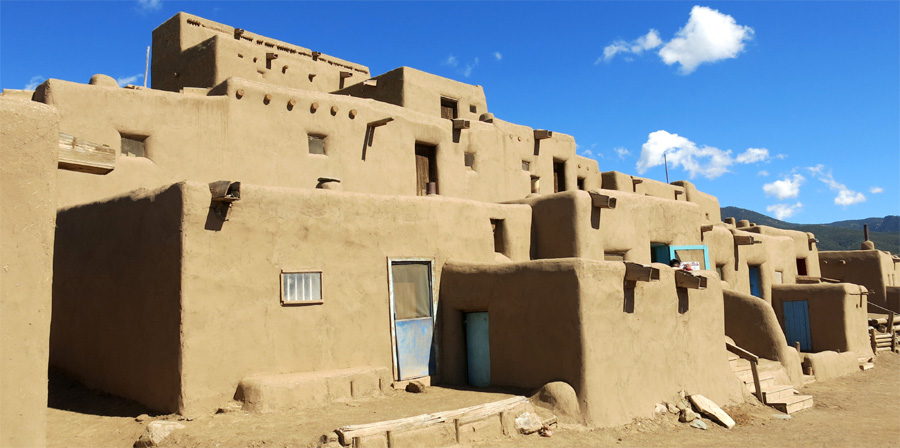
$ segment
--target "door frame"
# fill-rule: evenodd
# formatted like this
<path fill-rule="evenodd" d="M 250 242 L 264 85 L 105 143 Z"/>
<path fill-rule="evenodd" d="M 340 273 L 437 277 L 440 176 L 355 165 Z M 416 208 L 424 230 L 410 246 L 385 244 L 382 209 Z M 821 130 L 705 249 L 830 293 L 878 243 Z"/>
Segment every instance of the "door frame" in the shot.
<path fill-rule="evenodd" d="M 432 352 L 434 355 L 435 371 L 439 371 L 439 357 L 437 340 L 438 336 L 436 329 L 437 298 L 435 281 L 436 275 L 434 258 L 410 257 L 387 257 L 387 271 L 389 294 L 388 298 L 389 304 L 391 347 L 393 378 L 394 381 L 400 381 L 399 374 L 399 363 L 397 349 L 397 343 L 395 313 L 392 267 L 394 263 L 402 263 L 406 262 L 419 263 L 428 263 L 430 276 L 429 283 L 433 331 Z"/>

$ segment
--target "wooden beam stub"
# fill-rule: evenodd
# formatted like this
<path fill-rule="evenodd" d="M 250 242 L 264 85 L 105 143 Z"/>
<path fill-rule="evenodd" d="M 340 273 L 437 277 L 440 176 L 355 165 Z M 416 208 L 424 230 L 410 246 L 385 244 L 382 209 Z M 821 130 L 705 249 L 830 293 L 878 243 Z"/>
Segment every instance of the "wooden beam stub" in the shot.
<path fill-rule="evenodd" d="M 693 289 L 706 289 L 707 285 L 707 279 L 706 277 L 694 275 L 687 271 L 679 270 L 675 270 L 675 282 L 677 287 Z"/>
<path fill-rule="evenodd" d="M 534 138 L 537 140 L 547 139 L 552 137 L 553 136 L 553 132 L 549 130 L 537 129 L 533 130 Z"/>
<path fill-rule="evenodd" d="M 75 171 L 93 174 L 107 174 L 115 168 L 116 156 L 116 151 L 108 146 L 91 142 L 60 132 L 58 148 L 58 168 L 71 171 Z"/>
<path fill-rule="evenodd" d="M 653 267 L 631 262 L 625 262 L 626 271 L 625 276 L 625 280 L 630 281 L 642 281 L 644 282 L 659 281 L 659 269 Z"/>
<path fill-rule="evenodd" d="M 367 126 L 373 128 L 382 126 L 394 120 L 394 118 L 390 117 L 382 119 L 373 121 L 368 123 Z"/>
<path fill-rule="evenodd" d="M 460 119 L 453 119 L 452 121 L 453 125 L 453 129 L 459 130 L 464 129 L 469 129 L 470 127 L 470 120 Z"/>
<path fill-rule="evenodd" d="M 602 194 L 596 191 L 589 191 L 592 201 L 592 207 L 602 208 L 615 209 L 617 202 L 617 198 Z"/>

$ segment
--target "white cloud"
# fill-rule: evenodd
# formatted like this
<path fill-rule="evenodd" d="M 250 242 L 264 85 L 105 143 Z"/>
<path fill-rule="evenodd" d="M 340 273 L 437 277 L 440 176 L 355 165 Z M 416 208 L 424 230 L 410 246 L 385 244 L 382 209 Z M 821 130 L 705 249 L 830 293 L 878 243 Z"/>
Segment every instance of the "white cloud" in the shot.
<path fill-rule="evenodd" d="M 498 61 L 502 60 L 502 54 L 499 52 L 494 52 L 493 55 L 494 58 Z"/>
<path fill-rule="evenodd" d="M 618 147 L 614 148 L 614 150 L 617 155 L 618 155 L 619 159 L 624 160 L 629 154 L 630 156 L 630 151 L 626 148 L 622 147 Z"/>
<path fill-rule="evenodd" d="M 752 163 L 756 163 L 765 161 L 769 160 L 769 153 L 768 149 L 764 148 L 749 148 L 743 152 L 744 153 L 739 154 L 735 160 L 738 163 L 747 164 Z"/>
<path fill-rule="evenodd" d="M 25 86 L 24 85 L 24 90 L 35 90 L 37 86 L 41 84 L 45 79 L 44 77 L 37 75 L 39 76 L 33 76 Z"/>
<path fill-rule="evenodd" d="M 778 200 L 783 200 L 789 198 L 793 198 L 799 196 L 800 185 L 804 184 L 805 178 L 799 174 L 794 174 L 793 176 L 789 177 L 769 183 L 763 185 L 763 190 L 767 196 L 776 196 Z"/>
<path fill-rule="evenodd" d="M 138 0 L 138 4 L 143 11 L 155 11 L 160 9 L 162 5 L 161 4 L 161 0 Z"/>
<path fill-rule="evenodd" d="M 142 74 L 137 74 L 130 76 L 117 78 L 117 82 L 120 87 L 123 87 L 129 84 L 132 84 L 141 79 L 145 76 Z"/>
<path fill-rule="evenodd" d="M 456 57 L 451 54 L 441 62 L 441 65 L 446 66 L 456 67 L 459 63 Z"/>
<path fill-rule="evenodd" d="M 700 64 L 714 62 L 725 59 L 735 58 L 744 48 L 745 41 L 752 39 L 754 33 L 753 29 L 747 26 L 738 25 L 733 17 L 707 7 L 699 6 L 693 6 L 687 24 L 676 33 L 676 37 L 671 40 L 660 49 L 658 54 L 667 65 L 678 63 L 682 74 L 691 74 Z"/>
<path fill-rule="evenodd" d="M 769 172 L 765 170 L 762 170 L 758 172 L 757 175 L 758 176 L 766 177 L 769 176 Z"/>
<path fill-rule="evenodd" d="M 640 55 L 646 50 L 653 49 L 663 44 L 656 29 L 651 29 L 647 34 L 629 42 L 619 39 L 604 48 L 603 55 L 595 61 L 595 65 L 603 61 L 610 61 L 615 55 L 620 53 L 625 54 L 631 54 Z M 630 61 L 630 58 L 625 58 Z"/>
<path fill-rule="evenodd" d="M 844 185 L 836 181 L 833 177 L 831 170 L 826 169 L 824 165 L 820 164 L 813 167 L 807 168 L 817 179 L 824 183 L 833 191 L 839 192 L 833 201 L 837 205 L 848 206 L 866 201 L 866 197 L 862 193 L 851 190 Z"/>
<path fill-rule="evenodd" d="M 699 174 L 709 179 L 713 179 L 722 175 L 728 171 L 728 167 L 736 163 L 751 163 L 758 160 L 759 156 L 756 149 L 749 149 L 736 159 L 731 156 L 731 150 L 722 150 L 718 148 L 707 146 L 698 147 L 695 143 L 681 136 L 661 130 L 649 134 L 647 142 L 643 144 L 640 156 L 636 166 L 638 173 L 643 174 L 647 169 L 664 164 L 664 153 L 670 165 L 674 167 L 680 166 L 690 173 L 691 179 Z"/>
<path fill-rule="evenodd" d="M 462 71 L 463 76 L 467 78 L 471 75 L 474 69 L 478 66 L 479 62 L 479 57 L 475 57 L 473 62 L 467 63 Z"/>
<path fill-rule="evenodd" d="M 792 205 L 788 204 L 778 204 L 767 206 L 766 211 L 774 214 L 776 219 L 783 220 L 792 216 L 802 207 L 802 203 L 798 202 Z"/>
<path fill-rule="evenodd" d="M 881 187 L 874 186 L 869 189 L 870 193 L 874 194 L 878 194 L 883 192 L 884 191 L 882 187 Z"/>

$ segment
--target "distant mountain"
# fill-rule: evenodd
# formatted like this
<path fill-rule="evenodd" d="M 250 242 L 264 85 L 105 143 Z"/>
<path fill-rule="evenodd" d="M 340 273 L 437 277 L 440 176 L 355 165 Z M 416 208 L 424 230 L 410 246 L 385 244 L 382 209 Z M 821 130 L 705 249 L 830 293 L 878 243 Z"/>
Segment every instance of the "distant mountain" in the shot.
<path fill-rule="evenodd" d="M 749 210 L 730 206 L 721 208 L 722 217 L 733 217 L 737 220 L 745 219 L 757 224 L 785 229 L 796 230 L 813 233 L 819 241 L 818 246 L 819 250 L 858 250 L 863 240 L 863 225 L 868 225 L 870 240 L 874 242 L 877 249 L 889 251 L 894 254 L 900 254 L 900 216 L 890 215 L 883 218 L 869 218 L 857 220 L 850 220 L 824 224 L 796 224 L 783 221 Z"/>

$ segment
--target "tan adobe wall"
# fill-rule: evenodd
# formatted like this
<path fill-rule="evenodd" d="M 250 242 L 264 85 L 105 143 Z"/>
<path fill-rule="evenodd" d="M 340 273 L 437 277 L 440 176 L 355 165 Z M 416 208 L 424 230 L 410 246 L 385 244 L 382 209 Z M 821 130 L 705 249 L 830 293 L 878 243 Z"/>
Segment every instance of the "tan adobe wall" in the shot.
<path fill-rule="evenodd" d="M 48 347 L 50 324 L 54 234 L 56 215 L 56 181 L 58 134 L 58 116 L 53 108 L 40 104 L 4 98 L 0 98 L 0 184 L 2 188 L 0 199 L 0 279 L 0 391 L 0 446 L 45 446 L 46 434 Z"/>
<path fill-rule="evenodd" d="M 602 261 L 607 253 L 623 254 L 625 260 L 641 263 L 651 263 L 651 243 L 663 243 L 669 245 L 691 245 L 700 244 L 700 218 L 697 205 L 683 201 L 673 201 L 621 191 L 594 190 L 598 193 L 616 198 L 617 204 L 614 209 L 594 207 L 589 192 L 573 191 L 562 194 L 534 197 L 513 202 L 529 204 L 534 208 L 533 224 L 534 228 L 533 255 L 534 259 L 573 257 L 582 257 Z"/>
<path fill-rule="evenodd" d="M 505 258 L 495 253 L 490 219 L 504 219 L 506 256 L 515 261 L 528 260 L 531 210 L 527 206 L 489 204 L 439 197 L 391 197 L 322 190 L 292 190 L 242 185 L 241 200 L 233 204 L 224 223 L 211 216 L 209 189 L 203 184 L 185 184 L 184 266 L 182 291 L 184 304 L 183 335 L 184 412 L 207 412 L 231 400 L 240 379 L 252 375 L 320 371 L 362 366 L 392 367 L 387 258 L 434 258 L 435 288 L 440 292 L 443 264 L 450 258 L 486 263 Z M 323 305 L 282 306 L 280 301 L 281 271 L 322 270 Z"/>
<path fill-rule="evenodd" d="M 308 49 L 241 30 L 192 15 L 180 12 L 165 22 L 153 31 L 152 62 L 152 88 L 177 92 L 185 87 L 200 87 L 211 88 L 234 76 L 263 80 L 270 84 L 323 92 L 331 92 L 369 78 L 369 69 L 365 66 L 349 62 Z"/>
<path fill-rule="evenodd" d="M 690 394 L 702 394 L 721 404 L 741 402 L 740 385 L 730 371 L 725 348 L 723 313 L 720 288 L 714 284 L 705 290 L 675 290 L 673 270 L 660 264 L 659 282 L 638 282 L 633 291 L 633 312 L 625 312 L 623 301 L 625 295 L 625 264 L 581 259 L 557 259 L 494 266 L 454 262 L 445 266 L 441 299 L 441 316 L 443 347 L 443 378 L 452 384 L 466 385 L 465 337 L 462 324 L 463 312 L 488 311 L 491 385 L 535 389 L 550 381 L 565 381 L 575 388 L 583 415 L 590 426 L 607 426 L 627 423 L 635 417 L 652 417 L 656 403 L 670 399 L 683 389 Z M 688 309 L 679 313 L 679 302 Z"/>
<path fill-rule="evenodd" d="M 672 185 L 684 187 L 686 200 L 700 205 L 704 222 L 715 223 L 721 222 L 721 209 L 717 197 L 713 195 L 699 191 L 692 182 L 682 180 L 672 182 Z"/>
<path fill-rule="evenodd" d="M 784 368 L 794 386 L 800 388 L 803 384 L 803 375 L 800 356 L 796 350 L 788 345 L 782 328 L 772 307 L 768 302 L 748 294 L 725 289 L 723 290 L 725 323 L 724 330 L 726 335 L 734 340 L 736 345 L 760 357 L 780 362 Z"/>
<path fill-rule="evenodd" d="M 711 265 L 721 268 L 722 274 L 721 279 L 727 283 L 727 289 L 746 294 L 751 293 L 750 276 L 750 266 L 758 266 L 760 271 L 760 290 L 761 298 L 771 304 L 771 287 L 778 283 L 778 273 L 781 273 L 781 284 L 791 284 L 796 283 L 797 272 L 794 240 L 787 236 L 776 236 L 757 234 L 735 229 L 726 225 L 715 225 L 711 231 L 703 232 L 703 242 L 709 245 Z M 752 237 L 760 243 L 749 245 L 735 245 L 735 236 Z"/>
<path fill-rule="evenodd" d="M 780 229 L 768 226 L 752 226 L 741 230 L 762 235 L 779 236 L 786 236 L 792 238 L 794 242 L 794 251 L 796 260 L 802 259 L 806 266 L 807 271 L 806 276 L 815 277 L 821 277 L 820 266 L 817 245 L 814 234 L 806 232 L 792 230 Z"/>
<path fill-rule="evenodd" d="M 186 95 L 143 89 L 126 89 L 50 80 L 38 88 L 38 98 L 60 109 L 62 131 L 121 150 L 121 135 L 145 136 L 146 157 L 119 157 L 116 170 L 106 176 L 89 178 L 60 172 L 61 205 L 66 206 L 99 200 L 140 188 L 154 188 L 184 179 L 209 182 L 228 178 L 253 184 L 300 188 L 315 188 L 320 177 L 341 178 L 343 190 L 390 195 L 416 195 L 416 164 L 413 151 L 417 142 L 436 146 L 438 194 L 491 202 L 523 198 L 531 194 L 531 176 L 550 181 L 540 183 L 540 192 L 553 193 L 553 161 L 564 162 L 565 189 L 577 188 L 577 159 L 574 139 L 558 132 L 541 143 L 540 155 L 535 156 L 533 129 L 496 120 L 492 123 L 471 122 L 471 128 L 454 132 L 451 122 L 375 101 L 279 87 L 234 78 L 213 90 L 213 96 Z M 308 134 L 325 136 L 326 155 L 309 154 Z M 367 123 L 385 118 L 395 119 L 375 129 L 367 142 Z M 465 152 L 474 153 L 474 169 L 465 166 Z M 530 162 L 528 170 L 523 169 L 522 160 Z"/>
<path fill-rule="evenodd" d="M 820 268 L 822 277 L 865 286 L 870 293 L 867 300 L 882 307 L 894 306 L 887 301 L 887 286 L 894 286 L 890 284 L 893 271 L 893 261 L 891 255 L 885 252 L 877 250 L 858 250 L 854 251 L 819 251 Z M 884 311 L 873 308 L 872 312 L 884 313 Z M 900 309 L 888 308 L 896 312 L 900 313 Z"/>
<path fill-rule="evenodd" d="M 669 184 L 650 179 L 638 177 L 615 171 L 601 172 L 603 189 L 614 190 L 629 192 L 666 199 L 680 201 L 688 201 L 684 186 Z"/>
<path fill-rule="evenodd" d="M 180 337 L 182 318 L 181 282 L 182 274 L 182 192 L 176 187 L 155 191 L 140 191 L 104 202 L 60 210 L 57 221 L 56 256 L 54 263 L 53 313 L 50 343 L 50 363 L 89 387 L 135 400 L 161 412 L 178 412 L 181 407 L 180 357 L 183 349 Z"/>
<path fill-rule="evenodd" d="M 456 102 L 456 118 L 477 121 L 481 115 L 489 112 L 484 92 L 481 86 L 467 84 L 407 67 L 400 67 L 373 78 L 375 85 L 356 84 L 335 92 L 337 94 L 372 99 L 404 107 L 433 117 L 442 117 L 442 98 Z"/>
<path fill-rule="evenodd" d="M 868 334 L 868 308 L 865 296 L 859 293 L 865 291 L 864 287 L 847 283 L 833 284 L 774 285 L 772 306 L 783 330 L 785 329 L 784 314 L 784 302 L 793 301 L 807 301 L 811 346 L 811 352 L 831 351 L 844 352 L 851 351 L 857 353 L 859 358 L 873 356 Z"/>

